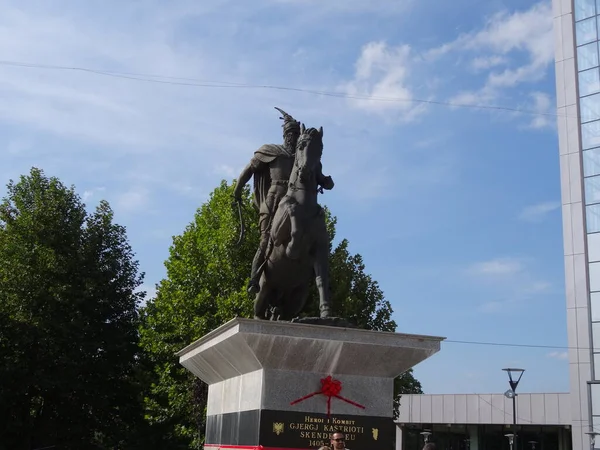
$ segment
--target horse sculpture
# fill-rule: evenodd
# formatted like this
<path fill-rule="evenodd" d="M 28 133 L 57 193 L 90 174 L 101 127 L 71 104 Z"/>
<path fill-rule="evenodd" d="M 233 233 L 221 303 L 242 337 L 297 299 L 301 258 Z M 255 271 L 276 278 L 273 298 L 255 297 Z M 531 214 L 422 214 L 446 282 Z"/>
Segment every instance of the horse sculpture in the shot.
<path fill-rule="evenodd" d="M 323 129 L 307 128 L 302 124 L 296 150 L 294 166 L 290 178 L 287 192 L 280 202 L 271 224 L 270 231 L 271 238 L 263 271 L 259 283 L 260 289 L 255 298 L 255 319 L 290 320 L 295 317 L 304 309 L 308 296 L 311 277 L 314 275 L 319 294 L 321 317 L 326 318 L 330 317 L 329 278 L 328 260 L 329 254 L 329 237 L 327 232 L 324 212 L 317 200 L 319 184 L 317 176 L 321 173 L 321 159 L 323 148 Z"/>

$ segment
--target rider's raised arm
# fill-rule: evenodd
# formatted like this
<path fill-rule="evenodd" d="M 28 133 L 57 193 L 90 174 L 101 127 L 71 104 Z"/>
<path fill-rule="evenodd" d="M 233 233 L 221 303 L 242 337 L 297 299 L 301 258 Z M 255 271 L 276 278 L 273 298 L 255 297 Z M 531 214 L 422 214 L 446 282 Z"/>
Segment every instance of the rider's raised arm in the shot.
<path fill-rule="evenodd" d="M 266 164 L 259 159 L 255 155 L 252 159 L 248 165 L 243 169 L 238 178 L 234 192 L 234 196 L 237 200 L 241 198 L 242 191 L 244 187 L 249 181 L 255 172 L 263 169 Z"/>
<path fill-rule="evenodd" d="M 239 176 L 235 187 L 234 196 L 237 200 L 241 198 L 242 191 L 244 187 L 248 182 L 252 176 L 254 172 L 252 162 L 250 162 L 242 171 Z"/>

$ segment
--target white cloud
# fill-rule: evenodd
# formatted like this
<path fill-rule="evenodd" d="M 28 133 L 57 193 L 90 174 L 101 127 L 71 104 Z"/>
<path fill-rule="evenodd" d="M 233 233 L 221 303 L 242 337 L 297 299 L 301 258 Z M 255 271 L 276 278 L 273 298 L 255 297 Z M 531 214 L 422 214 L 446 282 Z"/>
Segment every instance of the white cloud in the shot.
<path fill-rule="evenodd" d="M 492 16 L 481 30 L 461 35 L 455 40 L 429 51 L 426 56 L 434 60 L 450 54 L 483 53 L 472 58 L 471 67 L 481 70 L 487 70 L 487 78 L 483 86 L 478 89 L 453 96 L 450 102 L 486 104 L 498 100 L 503 90 L 523 83 L 538 81 L 547 75 L 549 67 L 553 61 L 554 55 L 551 6 L 549 2 L 539 2 L 526 10 L 513 12 L 503 11 Z M 544 104 L 545 100 L 533 93 L 534 101 L 538 101 L 537 106 L 547 112 L 550 108 Z M 531 125 L 540 128 L 542 123 L 538 122 Z"/>
<path fill-rule="evenodd" d="M 392 110 L 400 112 L 402 119 L 408 121 L 425 111 L 425 106 L 413 103 L 415 98 L 408 82 L 412 58 L 410 45 L 402 45 L 395 47 L 388 46 L 384 41 L 371 42 L 363 46 L 359 57 L 355 64 L 355 72 L 353 80 L 340 87 L 347 95 L 355 97 L 373 97 L 380 100 L 354 99 L 350 102 L 356 107 L 371 111 L 384 112 Z"/>
<path fill-rule="evenodd" d="M 510 302 L 506 301 L 488 301 L 478 306 L 478 311 L 485 314 L 493 314 L 502 312 L 510 310 L 509 305 Z"/>
<path fill-rule="evenodd" d="M 449 67 L 462 67 L 466 58 L 468 68 L 485 76 L 485 80 L 479 88 L 471 89 L 472 83 L 467 83 L 468 88 L 451 95 L 448 102 L 458 105 L 474 105 L 485 106 L 496 105 L 508 89 L 527 82 L 536 82 L 546 76 L 554 55 L 552 32 L 552 17 L 550 3 L 540 2 L 525 10 L 513 11 L 502 11 L 492 16 L 481 29 L 460 35 L 455 40 L 421 53 L 415 52 L 407 43 L 393 46 L 381 41 L 370 42 L 364 46 L 355 64 L 355 73 L 352 80 L 340 86 L 342 91 L 350 96 L 369 97 L 373 99 L 351 99 L 350 104 L 365 111 L 383 113 L 385 118 L 392 112 L 405 121 L 409 121 L 429 110 L 427 102 L 435 99 L 434 92 L 443 81 L 425 74 L 422 68 L 428 64 L 431 72 L 448 71 Z M 539 92 L 531 92 L 531 104 L 522 109 L 531 110 L 535 115 L 528 127 L 538 129 L 550 127 L 555 119 L 549 114 L 553 110 L 551 97 Z M 504 102 L 499 106 L 511 106 Z M 446 60 L 454 57 L 454 62 Z"/>
<path fill-rule="evenodd" d="M 521 261 L 513 258 L 498 258 L 473 264 L 469 270 L 474 275 L 497 276 L 503 276 L 516 274 L 523 269 L 523 265 Z"/>
<path fill-rule="evenodd" d="M 0 121 L 34 136 L 45 144 L 50 139 L 58 143 L 38 164 L 46 168 L 55 163 L 58 174 L 77 173 L 72 182 L 88 191 L 89 199 L 94 185 L 103 184 L 109 186 L 107 199 L 120 211 L 141 210 L 157 192 L 198 199 L 214 188 L 214 176 L 234 178 L 260 144 L 281 140 L 280 121 L 272 106 L 280 106 L 302 120 L 313 121 L 329 130 L 334 125 L 338 131 L 328 134 L 328 148 L 346 148 L 343 153 L 326 151 L 324 164 L 337 169 L 331 171 L 338 182 L 349 184 L 371 156 L 365 151 L 371 139 L 368 134 L 357 135 L 346 147 L 342 146 L 339 129 L 347 130 L 366 119 L 362 111 L 349 109 L 344 102 L 282 91 L 178 86 L 95 74 L 91 72 L 5 66 L 0 73 Z M 95 68 L 126 73 L 157 74 L 188 79 L 261 84 L 277 84 L 302 87 L 315 79 L 312 58 L 305 62 L 312 76 L 295 76 L 297 60 L 290 75 L 280 60 L 290 47 L 279 44 L 280 28 L 261 30 L 260 39 L 270 40 L 269 33 L 274 33 L 268 52 L 263 53 L 264 46 L 256 45 L 257 53 L 240 52 L 238 34 L 244 22 L 219 25 L 219 39 L 206 41 L 194 34 L 185 32 L 190 17 L 206 20 L 204 15 L 221 13 L 220 8 L 201 7 L 192 2 L 183 2 L 165 15 L 164 8 L 143 8 L 131 4 L 120 10 L 119 21 L 107 15 L 112 3 L 101 6 L 90 6 L 80 10 L 74 5 L 54 9 L 49 3 L 41 9 L 29 8 L 24 3 L 6 6 L 0 19 L 0 54 L 4 60 L 23 60 L 39 64 Z M 395 66 L 410 50 L 390 48 L 369 46 L 358 67 L 357 92 L 365 88 L 369 94 L 400 96 L 409 91 L 403 87 L 405 71 Z M 230 3 L 239 18 L 251 12 L 253 7 Z M 420 110 L 409 103 L 399 103 L 402 112 L 407 118 Z M 325 75 L 322 82 L 329 86 L 338 86 L 342 77 Z M 417 164 L 436 171 L 436 164 L 425 155 Z M 387 126 L 374 118 L 372 131 Z M 346 175 L 339 174 L 337 167 L 347 167 Z M 188 81 L 161 77 L 162 81 Z M 409 174 L 414 165 L 406 164 Z M 294 23 L 285 32 L 292 32 Z"/>
<path fill-rule="evenodd" d="M 516 307 L 533 298 L 542 294 L 550 292 L 552 284 L 546 281 L 536 280 L 529 276 L 521 277 L 515 277 L 506 284 L 503 288 L 503 292 L 499 295 L 503 298 L 485 301 L 479 305 L 478 310 L 480 312 L 489 314 L 494 313 L 510 313 L 514 311 Z"/>
<path fill-rule="evenodd" d="M 558 352 L 560 351 L 555 351 L 548 353 L 547 357 L 560 360 L 568 360 L 568 352 L 566 351 Z"/>
<path fill-rule="evenodd" d="M 502 65 L 507 63 L 507 58 L 503 56 L 497 55 L 490 56 L 485 56 L 475 57 L 471 62 L 472 67 L 475 71 L 479 71 L 489 69 L 497 66 Z"/>
<path fill-rule="evenodd" d="M 548 214 L 560 208 L 560 202 L 556 201 L 550 201 L 546 202 L 543 202 L 525 207 L 519 215 L 519 219 L 524 221 L 531 222 L 537 222 L 541 221 L 546 218 Z"/>
<path fill-rule="evenodd" d="M 369 1 L 359 0 L 329 0 L 325 2 L 320 0 L 274 0 L 274 2 L 291 5 L 296 5 L 308 10 L 313 14 L 318 13 L 324 14 L 357 13 L 374 13 L 378 15 L 382 15 L 397 14 L 406 11 L 414 2 L 414 0 L 402 0 L 390 2 L 389 0 L 373 0 Z"/>
<path fill-rule="evenodd" d="M 89 200 L 95 197 L 100 193 L 102 193 L 106 191 L 106 187 L 96 187 L 98 188 L 93 188 L 85 190 L 84 191 L 81 197 L 84 202 Z"/>
<path fill-rule="evenodd" d="M 477 91 L 462 91 L 452 97 L 449 101 L 454 107 L 465 106 L 488 106 L 493 104 L 496 99 L 497 93 L 492 89 L 486 86 Z"/>
<path fill-rule="evenodd" d="M 33 143 L 31 139 L 23 138 L 17 138 L 9 141 L 6 150 L 10 154 L 17 155 L 21 156 L 27 152 L 33 147 Z"/>
<path fill-rule="evenodd" d="M 235 178 L 238 176 L 242 169 L 240 168 L 236 168 L 230 165 L 224 164 L 219 164 L 214 168 L 214 172 L 217 176 L 226 178 L 228 180 Z"/>
<path fill-rule="evenodd" d="M 206 16 L 222 13 L 224 3 L 239 18 L 248 16 L 254 7 L 223 0 L 205 5 L 183 0 L 165 13 L 164 8 L 140 7 L 134 4 L 123 6 L 117 21 L 111 14 L 113 3 L 87 6 L 82 9 L 67 3 L 60 8 L 44 3 L 38 9 L 22 4 L 6 5 L 0 18 L 0 53 L 5 60 L 23 60 L 43 64 L 90 67 L 132 73 L 161 73 L 167 76 L 242 83 L 275 84 L 331 90 L 334 85 L 351 95 L 396 98 L 403 101 L 352 100 L 351 104 L 358 108 L 347 108 L 345 102 L 315 97 L 277 91 L 178 86 L 104 76 L 86 72 L 6 67 L 0 72 L 0 121 L 25 129 L 30 134 L 62 141 L 50 157 L 40 161 L 40 166 L 76 167 L 85 182 L 119 184 L 115 191 L 124 192 L 117 201 L 122 208 L 143 204 L 142 194 L 129 192 L 140 188 L 196 198 L 211 190 L 214 175 L 235 177 L 254 149 L 263 143 L 280 139 L 280 127 L 272 106 L 279 105 L 301 119 L 310 118 L 328 127 L 335 124 L 337 137 L 327 139 L 332 148 L 345 148 L 344 152 L 327 153 L 325 158 L 337 180 L 349 184 L 372 157 L 372 134 L 360 134 L 343 142 L 338 132 L 371 119 L 369 133 L 386 127 L 380 116 L 365 119 L 364 111 L 409 121 L 427 111 L 427 105 L 414 102 L 421 87 L 430 82 L 415 69 L 415 57 L 410 46 L 371 42 L 362 47 L 350 81 L 342 74 L 315 71 L 314 52 L 294 47 L 294 54 L 304 55 L 301 61 L 293 57 L 293 69 L 288 72 L 280 58 L 289 56 L 290 47 L 279 39 L 284 26 L 274 23 L 261 31 L 260 41 L 269 43 L 268 50 L 256 44 L 257 54 L 239 51 L 240 27 L 251 27 L 238 19 L 219 25 L 219 39 L 207 41 L 183 30 L 190 19 L 206 20 Z M 429 151 L 417 161 L 397 160 L 413 185 L 428 183 L 419 174 L 448 174 L 449 161 Z M 348 11 L 362 8 L 378 14 L 388 14 L 411 3 L 397 2 L 385 12 L 377 12 L 373 4 L 353 1 L 320 6 L 321 12 L 334 7 Z M 386 192 L 386 186 L 374 179 L 371 193 Z M 290 22 L 284 30 L 291 33 L 300 23 L 306 28 L 306 22 Z M 305 0 L 292 0 L 287 7 L 306 6 Z M 130 178 L 131 171 L 147 175 L 143 180 Z M 429 91 L 419 98 L 432 99 Z M 271 132 L 264 123 L 272 123 Z"/>
<path fill-rule="evenodd" d="M 533 299 L 539 298 L 542 294 L 546 294 L 552 290 L 552 284 L 536 275 L 533 266 L 533 262 L 525 258 L 519 258 L 503 257 L 475 263 L 468 267 L 467 274 L 471 279 L 477 282 L 474 287 L 481 284 L 485 287 L 482 292 L 483 296 L 477 310 L 482 313 L 509 313 Z M 489 298 L 490 294 L 494 298 Z"/>
<path fill-rule="evenodd" d="M 122 213 L 130 213 L 139 211 L 143 209 L 148 205 L 150 197 L 150 193 L 148 189 L 141 187 L 133 187 L 127 191 L 119 194 L 116 197 L 116 209 Z"/>
<path fill-rule="evenodd" d="M 554 128 L 556 125 L 556 115 L 551 113 L 555 110 L 554 106 L 555 102 L 547 93 L 539 92 L 532 92 L 530 95 L 533 101 L 531 111 L 536 113 L 529 124 L 529 128 L 535 129 Z"/>
<path fill-rule="evenodd" d="M 527 53 L 529 58 L 526 64 L 499 72 L 491 73 L 488 82 L 493 86 L 513 86 L 518 83 L 539 79 L 544 76 L 546 67 L 554 60 L 554 44 L 552 32 L 552 12 L 550 2 L 544 1 L 536 4 L 526 11 L 519 11 L 512 14 L 505 12 L 496 14 L 485 29 L 475 35 L 470 46 L 474 49 L 490 49 L 504 56 L 513 51 L 523 51 Z"/>
<path fill-rule="evenodd" d="M 533 281 L 529 284 L 524 285 L 522 289 L 525 294 L 535 294 L 539 293 L 548 292 L 552 288 L 552 284 L 546 281 Z"/>

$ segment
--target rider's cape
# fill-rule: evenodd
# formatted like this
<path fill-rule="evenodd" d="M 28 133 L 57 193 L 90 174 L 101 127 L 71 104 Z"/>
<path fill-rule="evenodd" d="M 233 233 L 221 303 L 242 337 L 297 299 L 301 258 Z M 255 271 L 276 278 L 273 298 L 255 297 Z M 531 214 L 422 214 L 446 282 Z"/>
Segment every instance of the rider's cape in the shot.
<path fill-rule="evenodd" d="M 261 170 L 255 172 L 253 176 L 254 180 L 254 204 L 259 211 L 266 198 L 267 194 L 271 185 L 271 180 L 269 167 L 267 166 Z M 253 158 L 267 165 L 280 156 L 291 157 L 293 156 L 283 145 L 267 144 L 260 147 L 254 154 Z"/>

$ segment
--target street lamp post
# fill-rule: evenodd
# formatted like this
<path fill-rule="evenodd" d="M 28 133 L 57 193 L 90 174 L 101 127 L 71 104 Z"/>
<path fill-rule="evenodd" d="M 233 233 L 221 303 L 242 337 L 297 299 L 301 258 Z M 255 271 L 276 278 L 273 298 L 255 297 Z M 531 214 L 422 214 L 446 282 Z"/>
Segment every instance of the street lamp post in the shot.
<path fill-rule="evenodd" d="M 596 436 L 600 435 L 600 433 L 592 431 L 584 433 L 590 436 L 590 446 L 591 450 L 594 450 L 595 448 L 595 442 Z"/>
<path fill-rule="evenodd" d="M 504 436 L 508 438 L 510 450 L 513 450 L 514 441 L 515 437 L 515 434 L 511 434 L 513 433 L 509 434 L 504 434 L 506 435 Z"/>
<path fill-rule="evenodd" d="M 517 448 L 517 433 L 516 426 L 517 422 L 516 405 L 516 390 L 522 376 L 524 372 L 524 369 L 512 368 L 504 368 L 503 371 L 507 372 L 509 380 L 510 389 L 506 391 L 504 395 L 508 398 L 512 399 L 513 413 L 513 436 L 509 440 L 511 444 L 511 450 L 512 450 L 514 441 L 514 447 Z"/>
<path fill-rule="evenodd" d="M 428 430 L 424 430 L 424 431 L 420 433 L 423 437 L 424 438 L 424 442 L 426 445 L 429 441 L 429 438 L 432 433 Z"/>

